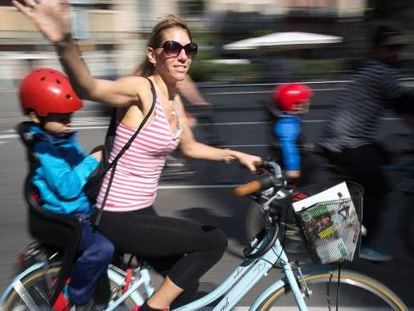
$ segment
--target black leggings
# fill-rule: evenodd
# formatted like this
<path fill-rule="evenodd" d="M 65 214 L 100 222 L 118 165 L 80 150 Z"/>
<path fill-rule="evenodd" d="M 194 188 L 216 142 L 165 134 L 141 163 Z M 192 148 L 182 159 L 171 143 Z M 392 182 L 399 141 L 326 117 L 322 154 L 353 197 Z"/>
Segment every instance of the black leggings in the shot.
<path fill-rule="evenodd" d="M 167 275 L 179 288 L 188 289 L 198 287 L 198 280 L 216 263 L 220 260 L 227 246 L 227 241 L 223 232 L 216 228 L 191 222 L 183 219 L 159 216 L 152 207 L 132 212 L 103 212 L 98 230 L 113 242 L 117 251 L 132 254 L 144 259 L 158 272 L 165 276 Z"/>

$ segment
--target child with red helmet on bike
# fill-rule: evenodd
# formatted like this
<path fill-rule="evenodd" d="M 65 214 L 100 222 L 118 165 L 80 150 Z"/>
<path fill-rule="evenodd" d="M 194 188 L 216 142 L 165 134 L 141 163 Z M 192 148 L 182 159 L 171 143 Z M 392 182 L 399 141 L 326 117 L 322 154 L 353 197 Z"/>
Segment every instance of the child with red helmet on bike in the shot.
<path fill-rule="evenodd" d="M 276 137 L 276 141 L 272 145 L 272 153 L 274 152 L 273 147 L 276 147 L 276 158 L 282 169 L 285 176 L 289 183 L 289 187 L 294 190 L 292 194 L 293 202 L 301 200 L 308 196 L 308 193 L 317 193 L 317 190 L 323 189 L 322 179 L 326 177 L 315 167 L 319 167 L 319 161 L 314 153 L 309 152 L 305 153 L 303 151 L 305 143 L 304 135 L 301 135 L 301 117 L 309 111 L 310 102 L 313 92 L 310 87 L 300 83 L 284 83 L 274 88 L 272 95 L 273 101 L 269 109 L 272 114 L 272 140 Z M 263 228 L 263 218 L 262 214 L 256 205 L 250 205 L 246 211 L 246 236 L 249 241 L 257 235 Z M 312 167 L 312 170 L 302 171 L 303 162 L 306 162 L 305 167 Z"/>
<path fill-rule="evenodd" d="M 274 101 L 276 106 L 280 112 L 273 126 L 273 131 L 280 145 L 282 164 L 287 178 L 292 181 L 298 180 L 301 176 L 301 160 L 300 151 L 298 145 L 302 143 L 301 138 L 301 116 L 305 114 L 309 111 L 310 100 L 313 95 L 312 89 L 303 84 L 297 83 L 285 83 L 275 88 L 272 95 Z"/>
<path fill-rule="evenodd" d="M 25 76 L 20 85 L 20 103 L 24 114 L 28 115 L 32 122 L 29 128 L 29 132 L 33 137 L 33 150 L 38 164 L 32 178 L 32 182 L 39 194 L 41 207 L 48 212 L 59 214 L 70 214 L 79 217 L 82 221 L 82 229 L 75 268 L 70 276 L 70 281 L 65 291 L 66 298 L 62 295 L 55 305 L 55 310 L 88 310 L 93 303 L 92 297 L 98 279 L 106 269 L 113 256 L 114 248 L 111 242 L 91 226 L 90 217 L 93 207 L 82 190 L 88 177 L 96 168 L 102 156 L 101 151 L 86 155 L 77 139 L 77 133 L 71 129 L 71 115 L 84 105 L 72 88 L 67 77 L 58 71 L 46 68 L 39 68 L 31 71 Z"/>

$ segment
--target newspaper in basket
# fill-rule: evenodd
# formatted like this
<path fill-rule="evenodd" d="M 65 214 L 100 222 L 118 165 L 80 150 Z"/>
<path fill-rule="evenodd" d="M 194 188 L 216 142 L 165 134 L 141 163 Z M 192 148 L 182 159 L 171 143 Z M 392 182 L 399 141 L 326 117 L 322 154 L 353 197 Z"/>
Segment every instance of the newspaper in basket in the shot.
<path fill-rule="evenodd" d="M 344 260 L 352 261 L 357 247 L 361 227 L 357 211 L 351 197 L 347 184 L 343 182 L 324 191 L 300 201 L 292 203 L 307 241 L 314 250 L 322 263 L 327 263 Z"/>

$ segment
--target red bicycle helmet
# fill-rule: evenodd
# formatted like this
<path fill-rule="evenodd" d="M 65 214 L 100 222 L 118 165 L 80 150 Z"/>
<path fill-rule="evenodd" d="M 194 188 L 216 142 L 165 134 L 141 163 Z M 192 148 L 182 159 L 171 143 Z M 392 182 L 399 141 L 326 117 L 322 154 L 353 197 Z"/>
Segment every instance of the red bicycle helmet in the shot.
<path fill-rule="evenodd" d="M 20 86 L 20 103 L 23 111 L 26 115 L 33 110 L 37 116 L 45 117 L 50 113 L 72 113 L 82 108 L 83 104 L 74 91 L 67 77 L 62 73 L 56 70 L 47 68 L 38 68 L 30 71 L 22 80 Z"/>
<path fill-rule="evenodd" d="M 273 94 L 273 98 L 279 110 L 284 111 L 294 111 L 294 105 L 306 102 L 313 96 L 312 90 L 307 86 L 303 84 L 297 83 L 285 83 L 274 89 Z"/>

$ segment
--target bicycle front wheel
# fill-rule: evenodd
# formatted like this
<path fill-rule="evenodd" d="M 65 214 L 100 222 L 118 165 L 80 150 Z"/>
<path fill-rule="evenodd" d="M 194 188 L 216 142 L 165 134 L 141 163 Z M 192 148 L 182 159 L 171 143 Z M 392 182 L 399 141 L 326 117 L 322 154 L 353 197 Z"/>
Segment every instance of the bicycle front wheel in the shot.
<path fill-rule="evenodd" d="M 305 300 L 309 310 L 328 310 L 333 309 L 337 306 L 342 310 L 397 310 L 404 311 L 408 309 L 399 297 L 390 289 L 376 280 L 362 274 L 345 270 L 341 270 L 340 275 L 340 282 L 338 282 L 338 270 L 324 273 L 317 273 L 304 276 L 302 287 L 305 282 L 311 292 Z M 289 306 L 296 306 L 288 284 L 276 290 L 267 297 L 258 309 L 263 311 L 267 310 L 271 310 L 272 306 L 276 306 L 282 310 Z"/>
<path fill-rule="evenodd" d="M 21 279 L 15 288 L 11 291 L 4 304 L 4 311 L 12 311 L 16 310 L 20 311 L 33 310 L 52 310 L 49 301 L 49 295 L 52 285 L 56 279 L 60 268 L 59 266 L 52 266 L 48 269 L 40 268 L 34 271 L 30 274 Z M 121 293 L 122 295 L 122 289 L 111 280 L 109 280 L 111 289 L 111 300 L 118 298 Z M 122 307 L 131 310 L 135 306 L 134 302 L 128 298 L 123 302 Z"/>

